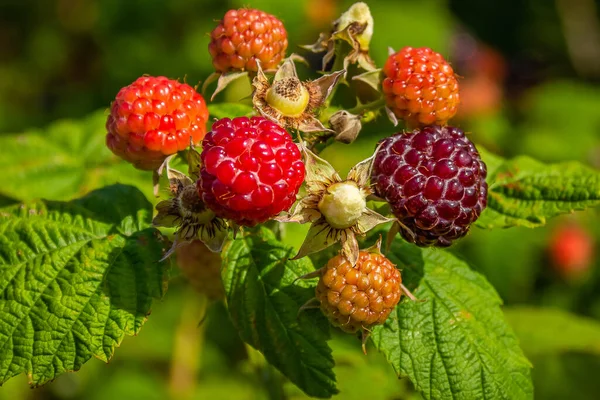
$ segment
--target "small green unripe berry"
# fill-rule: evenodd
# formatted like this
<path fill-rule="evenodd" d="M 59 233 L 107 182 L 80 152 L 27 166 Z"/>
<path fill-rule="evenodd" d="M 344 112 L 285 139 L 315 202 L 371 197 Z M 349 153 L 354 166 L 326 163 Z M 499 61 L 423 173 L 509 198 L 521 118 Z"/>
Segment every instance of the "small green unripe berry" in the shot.
<path fill-rule="evenodd" d="M 366 208 L 366 202 L 364 194 L 354 182 L 349 181 L 336 183 L 328 187 L 318 204 L 319 210 L 331 226 L 337 229 L 345 229 L 354 225 L 361 216 Z"/>

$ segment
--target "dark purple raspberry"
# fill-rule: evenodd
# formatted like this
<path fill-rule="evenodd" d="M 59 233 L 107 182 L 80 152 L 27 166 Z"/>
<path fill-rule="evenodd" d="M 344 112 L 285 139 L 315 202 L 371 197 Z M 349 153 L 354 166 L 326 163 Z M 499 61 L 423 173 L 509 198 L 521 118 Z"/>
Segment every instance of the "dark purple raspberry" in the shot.
<path fill-rule="evenodd" d="M 487 204 L 486 166 L 473 144 L 460 129 L 453 127 L 430 126 L 408 133 L 399 133 L 382 141 L 374 163 L 372 175 L 372 182 L 377 195 L 389 202 L 394 214 L 411 232 L 402 230 L 402 236 L 407 240 L 415 243 L 420 246 L 448 246 L 455 240 L 464 236 L 468 231 L 470 226 L 479 216 Z"/>

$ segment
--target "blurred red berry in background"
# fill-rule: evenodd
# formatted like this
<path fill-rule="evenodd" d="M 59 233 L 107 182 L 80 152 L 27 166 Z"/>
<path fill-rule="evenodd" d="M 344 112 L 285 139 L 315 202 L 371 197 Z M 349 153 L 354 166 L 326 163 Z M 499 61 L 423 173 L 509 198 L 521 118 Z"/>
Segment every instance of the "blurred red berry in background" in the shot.
<path fill-rule="evenodd" d="M 572 279 L 582 278 L 588 271 L 594 260 L 594 239 L 591 234 L 579 225 L 572 223 L 558 226 L 550 240 L 549 247 L 549 252 L 553 267 L 563 278 Z"/>

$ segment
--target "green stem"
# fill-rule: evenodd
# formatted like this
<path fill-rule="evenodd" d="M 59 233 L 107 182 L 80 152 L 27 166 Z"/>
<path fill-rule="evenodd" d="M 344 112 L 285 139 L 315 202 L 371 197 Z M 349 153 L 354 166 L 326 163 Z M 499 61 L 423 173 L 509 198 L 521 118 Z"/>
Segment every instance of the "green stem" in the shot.
<path fill-rule="evenodd" d="M 334 63 L 332 67 L 332 72 L 341 71 L 344 67 L 344 58 L 342 54 L 342 43 L 337 43 L 335 51 L 335 58 Z M 328 108 L 331 104 L 336 92 L 340 82 L 338 82 L 332 89 L 330 94 L 325 103 L 325 107 Z M 345 79 L 342 76 L 341 80 Z"/>
<path fill-rule="evenodd" d="M 362 114 L 369 111 L 375 111 L 385 106 L 386 104 L 385 99 L 386 98 L 382 97 L 372 102 L 360 105 L 357 106 L 351 109 L 346 110 L 354 115 Z"/>

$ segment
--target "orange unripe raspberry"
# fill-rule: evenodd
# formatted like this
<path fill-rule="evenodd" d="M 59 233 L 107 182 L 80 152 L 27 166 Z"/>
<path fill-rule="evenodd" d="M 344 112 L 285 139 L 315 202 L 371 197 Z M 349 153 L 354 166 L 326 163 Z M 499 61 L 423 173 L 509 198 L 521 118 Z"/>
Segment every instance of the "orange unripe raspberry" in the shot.
<path fill-rule="evenodd" d="M 445 125 L 457 112 L 459 101 L 459 92 L 458 83 L 452 68 L 440 54 L 428 48 L 418 48 L 406 47 L 389 56 L 383 69 L 384 76 L 382 87 L 388 108 L 399 118 L 403 118 L 410 127 L 419 127 L 431 125 Z"/>
<path fill-rule="evenodd" d="M 245 8 L 237 10 L 228 10 L 220 24 L 211 33 L 211 41 L 208 48 L 211 56 L 214 68 L 219 72 L 238 71 L 258 71 L 257 60 L 259 60 L 263 69 L 274 69 L 284 57 L 288 44 L 287 33 L 282 22 L 274 16 L 259 10 Z"/>
<path fill-rule="evenodd" d="M 166 157 L 188 147 L 191 139 L 194 143 L 201 142 L 206 132 L 206 123 L 208 119 L 208 110 L 204 98 L 189 85 L 163 77 L 144 76 L 119 91 L 112 105 L 106 124 L 107 133 L 106 144 L 112 152 L 140 169 L 153 170 L 159 167 Z"/>
<path fill-rule="evenodd" d="M 402 294 L 401 285 L 402 281 L 400 271 L 383 255 L 366 251 L 360 251 L 358 262 L 354 268 L 343 256 L 339 255 L 332 258 L 323 269 L 316 290 L 316 297 L 320 302 L 322 311 L 328 318 L 333 325 L 350 334 L 385 322 L 391 312 L 398 303 Z"/>
<path fill-rule="evenodd" d="M 221 278 L 221 266 L 222 262 L 220 254 L 211 252 L 200 240 L 196 240 L 179 246 L 176 250 L 177 263 L 182 273 L 187 279 L 194 289 L 201 293 L 205 294 L 209 299 L 216 300 L 224 298 L 225 294 L 223 284 Z"/>

